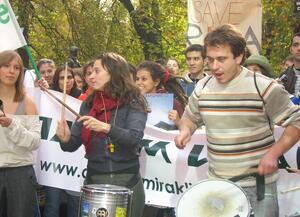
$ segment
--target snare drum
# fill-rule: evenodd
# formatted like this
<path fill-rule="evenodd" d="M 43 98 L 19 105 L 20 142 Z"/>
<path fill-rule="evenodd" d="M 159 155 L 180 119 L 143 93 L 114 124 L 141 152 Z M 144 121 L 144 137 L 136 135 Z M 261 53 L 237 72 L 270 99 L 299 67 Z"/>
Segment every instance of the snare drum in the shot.
<path fill-rule="evenodd" d="M 216 217 L 249 217 L 251 212 L 251 206 L 249 201 L 245 193 L 241 187 L 230 181 L 225 180 L 213 179 L 208 180 L 204 180 L 194 185 L 190 188 L 183 194 L 179 200 L 177 205 L 176 210 L 177 217 L 209 217 L 207 216 Z"/>
<path fill-rule="evenodd" d="M 131 198 L 132 192 L 130 189 L 123 187 L 114 185 L 102 184 L 92 184 L 83 186 L 81 190 L 80 205 L 80 217 L 124 217 L 129 216 L 130 207 L 131 203 Z"/>

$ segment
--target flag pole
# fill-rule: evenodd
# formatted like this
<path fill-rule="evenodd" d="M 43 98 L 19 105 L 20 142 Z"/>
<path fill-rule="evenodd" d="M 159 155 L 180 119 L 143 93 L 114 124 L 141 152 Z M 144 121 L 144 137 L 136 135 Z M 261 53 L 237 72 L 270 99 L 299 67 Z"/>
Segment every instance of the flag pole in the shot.
<path fill-rule="evenodd" d="M 36 75 L 39 81 L 41 78 L 41 76 L 38 70 L 37 66 L 30 50 L 28 45 L 25 45 L 24 47 L 26 52 L 28 56 L 32 66 L 34 69 Z"/>

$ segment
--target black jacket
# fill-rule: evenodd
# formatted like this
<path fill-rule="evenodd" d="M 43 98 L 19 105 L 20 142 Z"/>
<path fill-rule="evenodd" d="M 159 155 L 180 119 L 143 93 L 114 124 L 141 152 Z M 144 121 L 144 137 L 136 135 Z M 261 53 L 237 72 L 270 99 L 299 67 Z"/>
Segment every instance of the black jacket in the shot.
<path fill-rule="evenodd" d="M 111 129 L 108 135 L 115 147 L 114 153 L 109 153 L 107 146 L 107 138 L 101 138 L 92 133 L 91 138 L 91 153 L 84 155 L 88 160 L 87 168 L 102 173 L 109 173 L 120 172 L 123 170 L 135 169 L 137 173 L 139 169 L 139 146 L 144 134 L 144 130 L 147 118 L 147 113 L 142 110 L 141 106 L 136 105 L 137 108 L 127 105 L 123 105 L 118 108 L 118 110 L 112 110 L 112 117 L 110 122 L 111 126 Z M 61 149 L 64 151 L 72 152 L 77 150 L 82 144 L 81 134 L 83 125 L 79 122 L 75 122 L 72 127 L 71 132 L 71 140 L 66 144 L 60 142 Z M 90 109 L 89 109 L 84 101 L 80 109 L 80 115 L 87 115 Z"/>
<path fill-rule="evenodd" d="M 294 66 L 290 66 L 292 67 L 288 67 L 285 71 L 281 73 L 280 78 L 285 74 L 287 76 L 283 79 L 282 80 L 283 84 L 286 90 L 291 94 L 296 94 L 294 93 L 295 89 L 295 84 L 297 79 L 296 75 L 294 71 Z"/>

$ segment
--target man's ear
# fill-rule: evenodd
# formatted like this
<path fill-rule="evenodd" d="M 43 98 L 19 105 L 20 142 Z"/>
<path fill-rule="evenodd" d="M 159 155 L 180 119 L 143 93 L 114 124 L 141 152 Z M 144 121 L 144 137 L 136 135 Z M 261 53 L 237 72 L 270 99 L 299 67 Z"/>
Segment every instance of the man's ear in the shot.
<path fill-rule="evenodd" d="M 241 54 L 235 58 L 236 63 L 239 65 L 241 65 L 243 58 L 245 54 Z"/>

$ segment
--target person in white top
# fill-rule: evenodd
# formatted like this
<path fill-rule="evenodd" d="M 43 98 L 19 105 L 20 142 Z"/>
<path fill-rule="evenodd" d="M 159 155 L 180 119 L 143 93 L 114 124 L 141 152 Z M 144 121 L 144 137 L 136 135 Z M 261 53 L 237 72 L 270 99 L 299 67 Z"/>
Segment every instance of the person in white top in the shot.
<path fill-rule="evenodd" d="M 14 51 L 4 51 L 0 53 L 0 97 L 3 106 L 0 112 L 0 139 L 1 143 L 0 148 L 0 195 L 2 195 L 0 199 L 0 216 L 6 216 L 29 217 L 34 215 L 36 204 L 36 189 L 37 183 L 35 173 L 33 168 L 34 160 L 33 151 L 39 147 L 41 138 L 41 127 L 36 106 L 33 100 L 25 94 L 23 83 L 23 65 L 21 57 Z"/>

